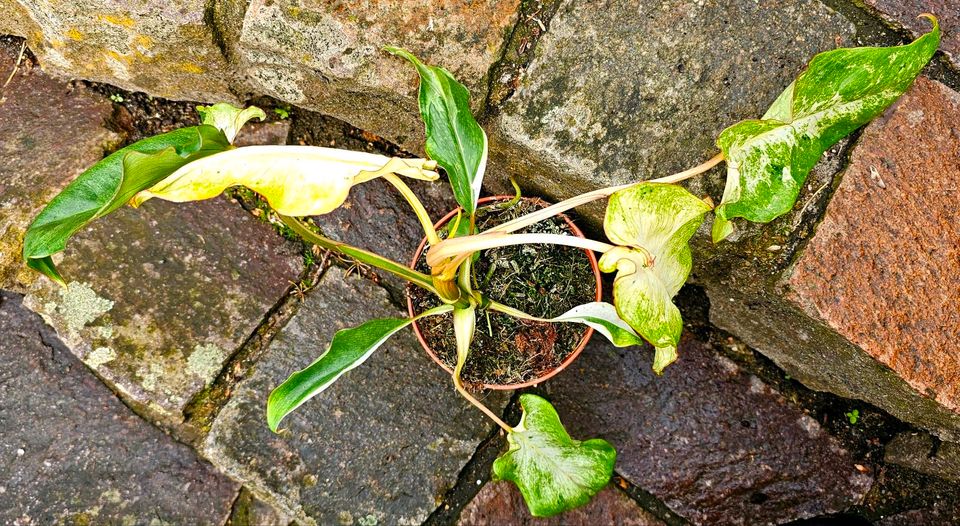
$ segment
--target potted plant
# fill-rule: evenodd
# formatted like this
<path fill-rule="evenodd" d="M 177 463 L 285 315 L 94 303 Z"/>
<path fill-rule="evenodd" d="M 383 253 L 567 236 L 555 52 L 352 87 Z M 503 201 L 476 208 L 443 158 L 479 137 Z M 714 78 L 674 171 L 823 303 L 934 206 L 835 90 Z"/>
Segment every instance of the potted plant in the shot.
<path fill-rule="evenodd" d="M 307 241 L 403 278 L 431 298 L 406 318 L 377 319 L 336 333 L 328 348 L 309 367 L 293 373 L 267 399 L 267 423 L 275 432 L 284 417 L 364 361 L 395 332 L 440 314 L 450 316 L 452 381 L 454 388 L 505 431 L 510 448 L 493 463 L 493 478 L 514 481 L 534 516 L 550 516 L 583 504 L 609 482 L 617 453 L 604 439 L 575 440 L 567 434 L 550 402 L 533 394 L 521 395 L 522 417 L 512 426 L 475 399 L 463 378 L 478 332 L 485 330 L 489 313 L 540 324 L 564 322 L 585 324 L 620 346 L 640 346 L 645 340 L 654 347 L 653 368 L 658 372 L 674 361 L 683 321 L 672 299 L 688 277 L 693 262 L 688 242 L 712 210 L 715 243 L 732 234 L 734 218 L 766 223 L 791 209 L 810 169 L 830 146 L 876 116 L 906 91 L 940 44 L 936 19 L 929 15 L 933 29 L 905 47 L 839 49 L 817 55 L 760 119 L 741 121 L 724 130 L 716 140 L 721 153 L 697 167 L 666 177 L 595 190 L 543 208 L 524 209 L 503 221 L 487 222 L 489 209 L 478 205 L 487 157 L 487 137 L 470 112 L 468 91 L 444 69 L 425 65 L 404 49 L 386 48 L 411 62 L 420 74 L 419 106 L 426 128 L 426 159 L 389 158 L 373 154 L 304 146 L 256 146 L 236 148 L 230 144 L 244 122 L 265 115 L 257 108 L 238 109 L 224 103 L 200 108 L 203 124 L 144 139 L 106 157 L 72 182 L 36 217 L 25 236 L 23 256 L 30 267 L 63 284 L 51 256 L 64 248 L 69 237 L 83 226 L 129 202 L 135 206 L 152 197 L 180 202 L 212 198 L 231 186 L 242 185 L 260 194 L 288 227 Z M 598 295 L 561 313 L 528 312 L 485 288 L 489 262 L 482 277 L 477 253 L 514 246 L 536 250 L 549 245 L 600 253 L 598 269 L 613 274 L 613 304 L 597 301 Z M 351 187 L 381 176 L 401 192 L 424 230 L 427 248 L 411 267 L 322 236 L 300 217 L 329 213 L 344 202 Z M 608 198 L 604 227 L 609 242 L 548 230 L 526 230 L 577 206 Z M 437 180 L 436 166 L 444 168 L 460 207 L 440 230 L 401 177 Z M 674 184 L 705 172 L 724 161 L 727 166 L 727 184 L 718 207 Z"/>

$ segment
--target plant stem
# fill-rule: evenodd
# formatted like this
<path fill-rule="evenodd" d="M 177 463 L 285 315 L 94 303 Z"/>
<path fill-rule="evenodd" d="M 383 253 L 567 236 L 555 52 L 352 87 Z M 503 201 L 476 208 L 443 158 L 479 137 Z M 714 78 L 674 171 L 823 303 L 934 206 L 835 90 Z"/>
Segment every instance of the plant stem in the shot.
<path fill-rule="evenodd" d="M 464 257 L 469 257 L 471 253 L 481 250 L 512 245 L 527 244 L 548 244 L 565 245 L 603 253 L 615 247 L 603 242 L 575 236 L 559 234 L 528 233 L 522 234 L 509 234 L 497 232 L 491 232 L 478 235 L 451 239 L 433 247 L 428 251 L 427 260 L 429 265 L 434 266 L 441 263 L 444 259 L 455 257 L 459 260 Z"/>
<path fill-rule="evenodd" d="M 454 376 L 454 384 L 457 391 L 472 404 L 483 412 L 486 416 L 492 420 L 507 433 L 511 433 L 514 429 L 510 426 L 495 414 L 495 413 L 482 403 L 471 395 L 464 387 L 462 381 L 458 376 Z"/>
<path fill-rule="evenodd" d="M 298 219 L 278 214 L 281 221 L 306 241 L 327 249 L 333 250 L 353 258 L 363 263 L 393 274 L 438 295 L 432 283 L 431 277 L 411 269 L 406 266 L 368 251 L 324 237 L 310 230 L 308 226 Z"/>
<path fill-rule="evenodd" d="M 510 221 L 482 233 L 481 235 L 495 232 L 510 233 L 526 227 L 578 206 L 600 199 L 608 197 L 614 193 L 640 183 L 629 184 L 607 187 L 576 196 Z M 693 168 L 664 177 L 642 182 L 663 183 L 676 183 L 706 172 L 724 160 L 723 154 L 719 153 L 709 160 Z"/>
<path fill-rule="evenodd" d="M 397 176 L 391 173 L 381 176 L 395 187 L 412 207 L 425 233 L 429 244 L 434 245 L 439 244 L 440 239 L 435 229 L 433 222 L 430 218 L 428 213 L 422 203 L 408 185 Z"/>

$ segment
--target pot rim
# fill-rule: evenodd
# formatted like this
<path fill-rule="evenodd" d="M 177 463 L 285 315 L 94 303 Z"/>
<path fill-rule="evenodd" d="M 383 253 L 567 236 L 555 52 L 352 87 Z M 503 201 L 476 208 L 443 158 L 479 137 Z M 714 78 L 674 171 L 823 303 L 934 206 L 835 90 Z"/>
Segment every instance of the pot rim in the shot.
<path fill-rule="evenodd" d="M 592 327 L 588 326 L 577 346 L 558 366 L 541 376 L 523 383 L 511 384 L 483 384 L 484 389 L 499 390 L 514 390 L 537 385 L 553 377 L 568 367 L 581 353 L 591 338 L 594 332 Z M 416 321 L 412 321 L 412 326 L 418 340 L 431 359 L 449 374 L 453 374 L 452 370 L 439 358 L 424 338 Z M 584 249 L 595 277 L 596 289 L 595 301 L 602 301 L 602 284 L 601 275 L 596 258 L 592 251 Z M 562 218 L 574 236 L 585 238 L 582 232 L 566 214 L 561 213 L 556 216 Z M 421 241 L 409 265 L 411 269 L 415 269 L 427 242 L 426 236 Z M 482 198 L 478 200 L 478 205 L 496 201 L 503 201 L 512 199 L 516 196 L 506 195 L 497 195 Z M 462 208 L 456 207 L 433 225 L 439 229 L 451 220 Z M 412 300 L 408 292 L 407 297 L 408 313 L 412 319 L 416 316 Z M 522 199 L 545 206 L 550 205 L 545 200 L 535 197 L 522 197 Z"/>

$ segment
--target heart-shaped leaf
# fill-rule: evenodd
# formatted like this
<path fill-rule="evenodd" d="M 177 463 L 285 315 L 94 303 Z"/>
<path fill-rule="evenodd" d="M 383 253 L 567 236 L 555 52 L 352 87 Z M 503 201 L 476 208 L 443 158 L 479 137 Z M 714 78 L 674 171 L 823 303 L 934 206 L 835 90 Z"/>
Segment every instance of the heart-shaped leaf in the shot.
<path fill-rule="evenodd" d="M 398 331 L 411 324 L 414 319 L 406 318 L 382 318 L 368 321 L 356 327 L 337 331 L 325 352 L 306 368 L 294 373 L 269 395 L 267 405 L 267 419 L 270 429 L 276 432 L 280 423 L 285 417 L 311 398 L 321 393 L 343 375 L 363 363 L 388 339 Z M 417 318 L 448 312 L 454 308 L 448 305 L 443 305 L 420 314 Z"/>
<path fill-rule="evenodd" d="M 547 400 L 533 394 L 524 394 L 519 397 L 523 412 L 520 422 L 508 435 L 509 450 L 498 458 L 493 465 L 493 479 L 498 480 L 509 480 L 518 486 L 532 515 L 538 517 L 549 517 L 585 504 L 598 492 L 606 486 L 611 478 L 616 457 L 616 450 L 607 442 L 598 438 L 585 441 L 573 440 L 565 430 L 555 410 Z"/>
<path fill-rule="evenodd" d="M 176 202 L 185 202 L 213 198 L 232 186 L 244 186 L 262 195 L 274 210 L 283 215 L 297 217 L 326 214 L 339 207 L 346 199 L 352 186 L 391 173 L 424 180 L 437 180 L 438 174 L 432 170 L 436 163 L 422 159 L 389 158 L 378 154 L 309 146 L 250 146 L 230 150 L 186 165 L 135 197 L 133 203 L 137 205 L 154 197 Z"/>
<path fill-rule="evenodd" d="M 123 205 L 138 192 L 153 185 L 188 163 L 226 150 L 231 147 L 223 133 L 213 126 L 201 125 L 176 130 L 139 141 L 113 153 L 86 170 L 53 199 L 38 215 L 28 228 L 24 240 L 23 256 L 28 266 L 63 284 L 64 280 L 54 266 L 51 256 L 64 249 L 69 238 L 94 219 L 105 216 Z"/>
<path fill-rule="evenodd" d="M 713 231 L 714 242 L 720 241 L 732 232 L 731 218 L 740 217 L 756 222 L 767 222 L 789 211 L 793 206 L 809 172 L 828 148 L 882 112 L 908 89 L 939 46 L 940 32 L 936 19 L 928 15 L 934 28 L 908 45 L 892 47 L 871 47 L 839 49 L 819 54 L 812 59 L 807 68 L 778 98 L 761 119 L 742 121 L 724 130 L 717 140 L 728 165 L 728 174 L 722 202 L 717 208 Z"/>
<path fill-rule="evenodd" d="M 486 135 L 470 111 L 468 90 L 443 68 L 424 65 L 416 56 L 401 48 L 387 46 L 386 51 L 406 59 L 415 66 L 421 79 L 418 99 L 420 112 L 425 125 L 426 137 L 426 153 L 447 171 L 456 200 L 469 215 L 474 213 L 479 196 L 487 159 L 488 144 Z"/>
<path fill-rule="evenodd" d="M 679 186 L 659 183 L 641 183 L 615 193 L 611 196 L 607 207 L 604 226 L 607 237 L 618 246 L 604 253 L 599 262 L 600 269 L 605 272 L 617 272 L 614 284 L 614 302 L 618 315 L 657 349 L 653 369 L 658 373 L 676 358 L 676 349 L 682 329 L 682 318 L 672 299 L 686 281 L 692 266 L 692 258 L 688 242 L 711 207 Z"/>

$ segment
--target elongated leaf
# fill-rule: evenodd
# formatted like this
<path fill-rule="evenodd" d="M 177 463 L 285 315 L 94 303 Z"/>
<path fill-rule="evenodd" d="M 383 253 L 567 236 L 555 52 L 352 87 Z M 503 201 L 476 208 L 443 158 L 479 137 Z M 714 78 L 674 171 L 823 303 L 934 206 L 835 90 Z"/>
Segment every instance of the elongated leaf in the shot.
<path fill-rule="evenodd" d="M 240 185 L 260 193 L 279 214 L 296 217 L 325 214 L 339 207 L 346 199 L 352 186 L 389 173 L 420 179 L 435 180 L 438 176 L 432 169 L 435 163 L 422 159 L 403 159 L 362 152 L 309 146 L 250 146 L 226 151 L 186 165 L 147 190 L 140 192 L 134 199 L 135 206 L 154 197 L 176 202 L 185 202 L 207 199 L 217 196 L 229 187 Z"/>
<path fill-rule="evenodd" d="M 577 306 L 554 318 L 548 319 L 533 316 L 513 308 L 498 303 L 491 305 L 492 310 L 505 313 L 522 319 L 552 323 L 562 322 L 583 323 L 593 328 L 603 335 L 617 347 L 624 347 L 643 344 L 643 341 L 630 325 L 619 316 L 614 305 L 603 302 L 592 302 Z"/>
<path fill-rule="evenodd" d="M 454 373 L 455 381 L 459 381 L 460 376 L 469 354 L 470 347 L 474 337 L 476 325 L 476 313 L 474 305 L 464 308 L 455 308 L 453 314 L 453 323 L 457 347 L 457 361 Z"/>
<path fill-rule="evenodd" d="M 153 185 L 187 163 L 229 149 L 230 145 L 223 133 L 213 126 L 203 125 L 180 129 L 139 141 L 113 153 L 88 169 L 72 182 L 41 211 L 29 227 L 24 239 L 23 257 L 30 267 L 61 283 L 63 279 L 54 266 L 51 256 L 65 248 L 68 239 L 91 221 L 108 214 L 123 205 L 137 192 Z"/>
<path fill-rule="evenodd" d="M 262 122 L 266 117 L 265 111 L 253 105 L 244 109 L 238 108 L 227 103 L 218 103 L 211 106 L 198 106 L 197 111 L 201 114 L 202 124 L 212 125 L 222 131 L 230 143 L 233 143 L 236 136 L 245 123 L 253 118 L 257 118 Z"/>
<path fill-rule="evenodd" d="M 658 374 L 676 358 L 676 349 L 682 329 L 682 318 L 672 299 L 686 281 L 692 266 L 692 258 L 688 242 L 711 207 L 679 186 L 655 183 L 641 183 L 612 195 L 607 206 L 604 227 L 608 238 L 619 246 L 603 254 L 599 262 L 600 269 L 605 272 L 618 272 L 614 282 L 614 302 L 618 315 L 655 347 L 654 369 Z"/>
<path fill-rule="evenodd" d="M 338 331 L 325 352 L 306 368 L 294 373 L 269 395 L 267 406 L 267 419 L 270 429 L 276 432 L 282 419 L 311 398 L 319 394 L 344 374 L 362 364 L 388 339 L 394 334 L 411 323 L 414 319 L 383 318 L 371 320 L 357 327 Z M 452 307 L 447 304 L 422 313 L 418 318 L 451 311 Z"/>
<path fill-rule="evenodd" d="M 577 306 L 563 314 L 547 321 L 556 322 L 573 322 L 586 324 L 604 336 L 617 347 L 625 347 L 642 344 L 643 340 L 618 314 L 614 305 L 604 302 L 593 302 Z"/>
<path fill-rule="evenodd" d="M 446 170 L 457 201 L 469 215 L 474 213 L 479 196 L 483 177 L 486 166 L 488 145 L 485 133 L 476 121 L 469 108 L 469 91 L 444 68 L 424 65 L 420 60 L 408 51 L 395 47 L 386 47 L 386 51 L 409 60 L 416 68 L 421 78 L 418 101 L 426 133 L 426 152 Z"/>
<path fill-rule="evenodd" d="M 713 234 L 714 242 L 720 241 L 732 232 L 731 218 L 740 217 L 756 222 L 767 222 L 789 211 L 793 206 L 809 172 L 828 148 L 882 112 L 908 89 L 939 46 L 940 31 L 935 18 L 930 17 L 934 29 L 906 46 L 838 49 L 816 55 L 802 74 L 781 94 L 761 120 L 742 121 L 724 130 L 717 140 L 728 164 L 728 176 L 721 205 L 717 206 Z"/>
<path fill-rule="evenodd" d="M 532 515 L 538 517 L 549 517 L 585 504 L 598 492 L 606 486 L 611 478 L 616 457 L 616 450 L 607 442 L 600 439 L 593 439 L 582 442 L 572 439 L 564 428 L 554 408 L 543 398 L 530 394 L 523 394 L 520 398 L 523 414 L 519 423 L 508 435 L 509 450 L 498 458 L 493 465 L 493 479 L 498 480 L 509 480 L 518 486 Z"/>

